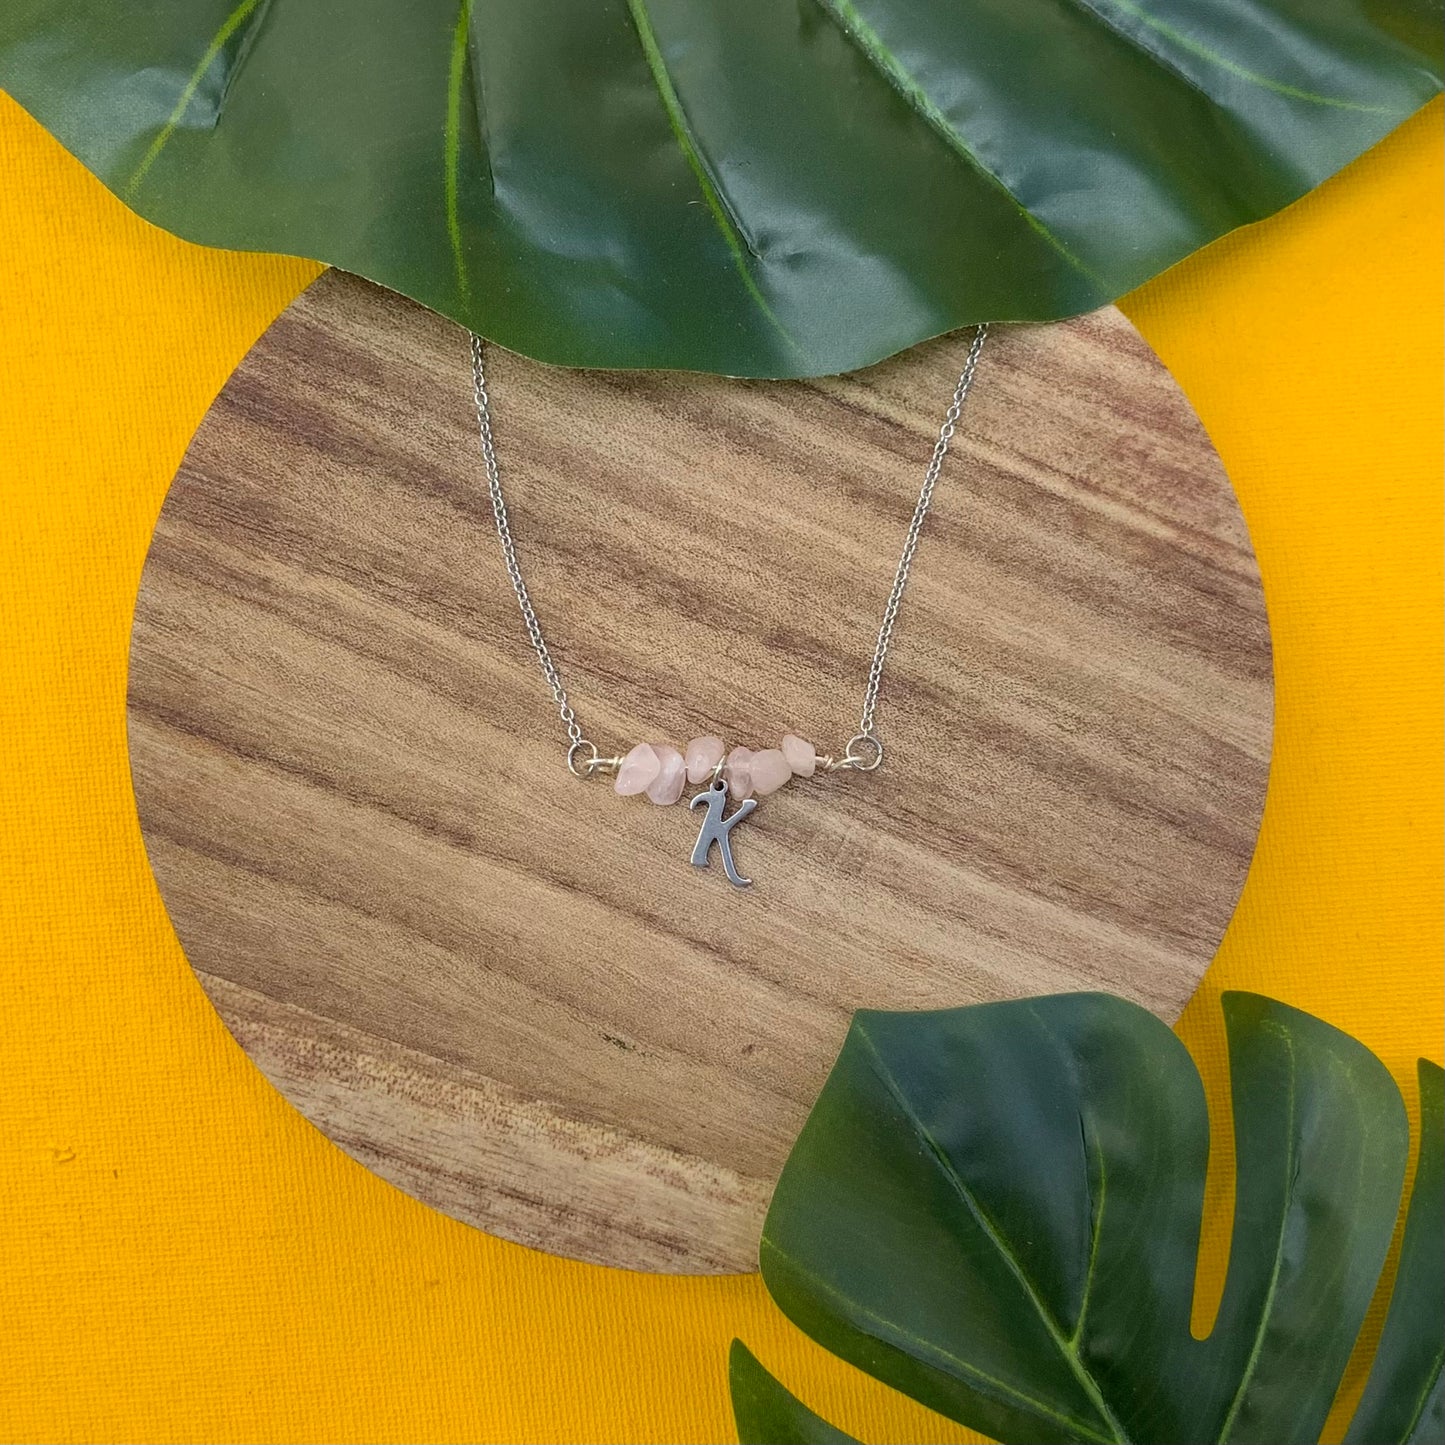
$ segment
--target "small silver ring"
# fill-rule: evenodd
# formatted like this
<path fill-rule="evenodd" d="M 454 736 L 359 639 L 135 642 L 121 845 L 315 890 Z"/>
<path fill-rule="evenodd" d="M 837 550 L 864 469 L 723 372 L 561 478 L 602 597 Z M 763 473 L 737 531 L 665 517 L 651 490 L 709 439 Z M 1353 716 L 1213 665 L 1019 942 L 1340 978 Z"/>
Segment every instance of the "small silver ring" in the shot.
<path fill-rule="evenodd" d="M 879 767 L 883 761 L 884 751 L 881 741 L 872 733 L 859 732 L 848 740 L 843 758 L 839 760 L 839 766 L 846 767 L 869 773 Z M 859 745 L 872 749 L 871 754 L 856 752 Z"/>
<path fill-rule="evenodd" d="M 599 761 L 599 753 L 595 744 L 584 739 L 573 743 L 569 748 L 566 761 L 569 772 L 581 779 L 587 779 L 591 777 Z M 579 763 L 578 753 L 587 751 L 591 754 Z"/>

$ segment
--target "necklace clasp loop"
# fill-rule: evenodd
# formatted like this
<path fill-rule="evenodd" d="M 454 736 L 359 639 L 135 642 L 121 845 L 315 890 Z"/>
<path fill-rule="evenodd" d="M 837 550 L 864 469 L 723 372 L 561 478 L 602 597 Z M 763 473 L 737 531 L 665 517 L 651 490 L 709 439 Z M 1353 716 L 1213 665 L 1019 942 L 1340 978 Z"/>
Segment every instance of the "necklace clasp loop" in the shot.
<path fill-rule="evenodd" d="M 881 741 L 876 735 L 870 732 L 860 732 L 851 737 L 846 746 L 844 755 L 838 762 L 838 766 L 871 773 L 883 763 L 884 751 Z"/>
<path fill-rule="evenodd" d="M 601 761 L 596 745 L 588 740 L 582 739 L 571 744 L 568 750 L 566 761 L 567 768 L 574 776 L 584 780 L 591 777 Z"/>

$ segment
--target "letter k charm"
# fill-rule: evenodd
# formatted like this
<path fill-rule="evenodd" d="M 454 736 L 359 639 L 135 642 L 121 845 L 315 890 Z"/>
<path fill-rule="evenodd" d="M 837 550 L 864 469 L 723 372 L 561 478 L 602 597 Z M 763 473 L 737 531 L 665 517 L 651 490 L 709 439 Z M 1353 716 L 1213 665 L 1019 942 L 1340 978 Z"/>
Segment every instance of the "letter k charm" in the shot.
<path fill-rule="evenodd" d="M 707 790 L 694 796 L 688 807 L 695 810 L 700 804 L 706 807 L 706 814 L 690 860 L 695 867 L 704 868 L 709 864 L 711 846 L 716 843 L 720 851 L 726 876 L 734 886 L 741 888 L 751 886 L 751 880 L 740 875 L 735 866 L 730 847 L 730 830 L 756 808 L 758 802 L 754 797 L 743 800 L 729 818 L 724 816 L 729 784 L 718 777 Z"/>

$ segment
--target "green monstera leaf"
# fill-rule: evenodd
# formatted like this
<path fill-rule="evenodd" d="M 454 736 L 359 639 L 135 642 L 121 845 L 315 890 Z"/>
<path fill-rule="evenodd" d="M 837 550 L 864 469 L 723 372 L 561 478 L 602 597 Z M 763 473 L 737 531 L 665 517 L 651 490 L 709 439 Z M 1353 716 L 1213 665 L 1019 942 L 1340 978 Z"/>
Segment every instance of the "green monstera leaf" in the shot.
<path fill-rule="evenodd" d="M 854 1438 L 835 1428 L 805 1405 L 777 1382 L 740 1341 L 734 1341 L 730 1353 L 730 1387 L 740 1441 L 771 1445 L 858 1445 Z"/>
<path fill-rule="evenodd" d="M 308 255 L 368 276 L 535 358 L 574 365 L 679 367 L 758 376 L 819 375 L 864 366 L 926 337 L 977 320 L 1060 318 L 1106 302 L 1228 230 L 1274 212 L 1356 157 L 1441 88 L 1440 0 L 568 0 L 352 0 L 347 5 L 266 0 L 8 0 L 0 9 L 0 82 L 118 195 L 155 223 L 202 243 Z"/>
<path fill-rule="evenodd" d="M 1421 1144 L 1398 1270 L 1382 1335 L 1366 1389 L 1345 1436 L 1345 1445 L 1379 1445 L 1383 1442 L 1400 1442 L 1404 1445 L 1436 1445 L 1445 1440 L 1445 1343 L 1442 1339 L 1442 1316 L 1445 1312 L 1445 1071 L 1423 1060 L 1418 1067 L 1421 1108 Z"/>
<path fill-rule="evenodd" d="M 760 1261 L 769 1292 L 788 1316 L 829 1350 L 947 1416 L 1003 1442 L 1258 1443 L 1317 1442 L 1380 1275 L 1398 1212 L 1408 1150 L 1406 1111 L 1388 1071 L 1364 1047 L 1325 1023 L 1257 995 L 1225 997 L 1236 1146 L 1236 1210 L 1225 1290 L 1210 1334 L 1197 1340 L 1190 1329 L 1208 1147 L 1208 1124 L 1201 1080 L 1178 1038 L 1152 1015 L 1115 997 L 1082 994 L 924 1014 L 860 1013 L 783 1173 L 765 1227 Z M 1445 1200 L 1441 1192 L 1440 1069 L 1422 1065 L 1423 1139 L 1400 1268 L 1378 1357 L 1349 1438 L 1364 1445 L 1441 1441 L 1441 1353 L 1445 1340 Z M 745 1350 L 735 1346 L 731 1374 L 743 1442 L 846 1440 L 782 1388 Z"/>

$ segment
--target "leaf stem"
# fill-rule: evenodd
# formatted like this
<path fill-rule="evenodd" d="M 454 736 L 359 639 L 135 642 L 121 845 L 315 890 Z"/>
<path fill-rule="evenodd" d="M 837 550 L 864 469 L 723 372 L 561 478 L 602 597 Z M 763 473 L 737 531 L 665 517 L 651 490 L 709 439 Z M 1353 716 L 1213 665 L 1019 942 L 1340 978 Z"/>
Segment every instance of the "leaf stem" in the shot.
<path fill-rule="evenodd" d="M 1067 1337 L 1043 1301 L 1022 1263 L 968 1186 L 954 1168 L 951 1161 L 917 1116 L 863 1025 L 855 1022 L 855 1033 L 866 1046 L 874 1062 L 875 1073 L 903 1112 L 919 1139 L 929 1148 L 945 1177 L 1019 1282 L 1045 1329 L 1063 1357 L 1069 1369 L 1109 1430 L 1116 1445 L 1129 1445 L 1129 1437 L 1109 1406 L 1098 1383 L 1083 1363 L 1076 1347 Z"/>

